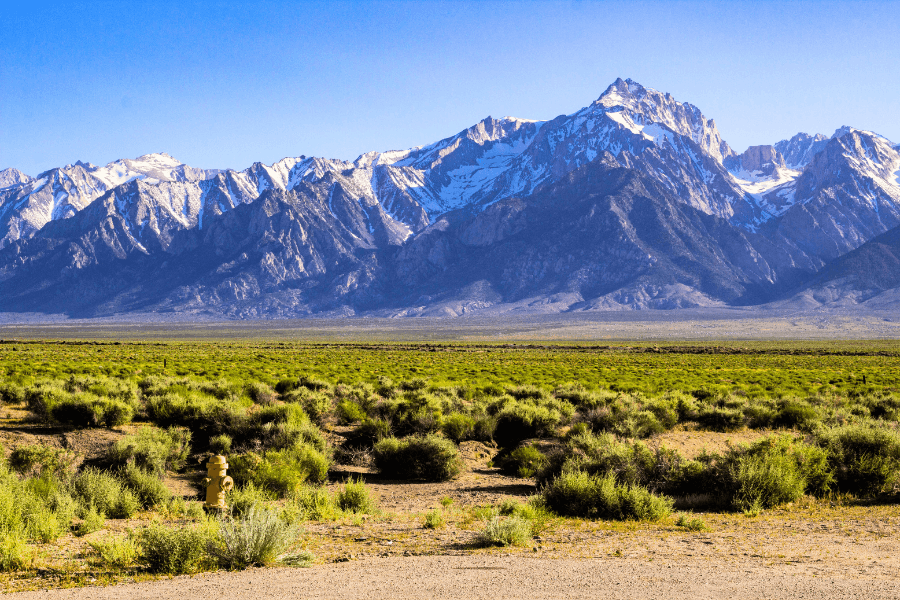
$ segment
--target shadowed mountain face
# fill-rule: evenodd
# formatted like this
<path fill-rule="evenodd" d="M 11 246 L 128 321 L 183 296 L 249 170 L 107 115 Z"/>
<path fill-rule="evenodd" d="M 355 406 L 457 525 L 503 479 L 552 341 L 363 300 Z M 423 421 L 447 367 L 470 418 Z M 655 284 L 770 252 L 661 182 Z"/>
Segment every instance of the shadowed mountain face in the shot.
<path fill-rule="evenodd" d="M 72 219 L 52 224 L 39 236 L 6 248 L 4 256 L 19 255 L 16 266 L 3 268 L 6 310 L 52 310 L 64 302 L 77 315 L 110 314 L 132 311 L 205 311 L 243 317 L 286 317 L 328 312 L 343 314 L 379 310 L 405 314 L 425 314 L 434 307 L 439 314 L 457 314 L 493 304 L 554 300 L 555 305 L 569 309 L 704 306 L 737 301 L 777 279 L 777 272 L 755 245 L 763 239 L 689 206 L 635 170 L 623 168 L 608 154 L 525 197 L 502 200 L 477 213 L 449 213 L 404 244 L 404 230 L 383 213 L 368 214 L 338 187 L 323 185 L 264 192 L 257 200 L 211 218 L 204 229 L 181 230 L 170 237 L 151 236 L 136 240 L 108 197 Z M 93 213 L 107 208 L 103 219 Z"/>
<path fill-rule="evenodd" d="M 751 236 L 723 220 L 686 205 L 655 182 L 634 170 L 622 168 L 608 155 L 525 198 L 500 201 L 470 219 L 442 219 L 402 249 L 395 262 L 395 276 L 410 295 L 402 299 L 401 306 L 449 301 L 517 303 L 532 298 L 539 304 L 549 297 L 571 309 L 634 307 L 674 308 L 736 301 L 760 284 L 772 282 L 777 273 L 755 247 Z"/>
<path fill-rule="evenodd" d="M 368 153 L 351 162 L 301 156 L 237 171 L 198 170 L 160 153 L 98 167 L 80 162 L 31 177 L 10 169 L 0 172 L 0 311 L 41 311 L 86 316 L 151 311 L 171 311 L 239 317 L 281 317 L 320 314 L 454 315 L 481 310 L 539 312 L 744 305 L 773 301 L 837 267 L 838 260 L 900 224 L 900 151 L 880 135 L 844 127 L 831 137 L 803 135 L 736 154 L 698 108 L 631 81 L 619 79 L 585 109 L 547 121 L 488 118 L 452 137 L 412 150 Z M 876 280 L 891 281 L 891 259 L 879 248 L 881 259 L 866 258 Z M 854 303 L 874 280 L 845 279 L 840 294 Z"/>
<path fill-rule="evenodd" d="M 806 307 L 843 307 L 860 305 L 872 309 L 896 309 L 900 300 L 900 227 L 896 227 L 864 244 L 858 248 L 830 262 L 818 272 L 801 283 L 797 292 L 788 297 L 785 304 Z"/>

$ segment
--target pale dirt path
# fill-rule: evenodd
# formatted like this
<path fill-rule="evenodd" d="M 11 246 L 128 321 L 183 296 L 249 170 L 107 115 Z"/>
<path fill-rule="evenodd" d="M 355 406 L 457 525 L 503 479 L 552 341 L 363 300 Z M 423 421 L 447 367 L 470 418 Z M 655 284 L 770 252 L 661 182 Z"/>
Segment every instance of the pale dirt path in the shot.
<path fill-rule="evenodd" d="M 75 600 L 226 598 L 230 600 L 309 599 L 346 600 L 412 600 L 435 599 L 489 600 L 650 599 L 670 600 L 693 599 L 819 599 L 900 599 L 900 578 L 875 578 L 813 577 L 799 573 L 794 565 L 767 566 L 753 561 L 741 566 L 704 563 L 682 564 L 621 559 L 553 559 L 493 556 L 433 556 L 429 557 L 379 558 L 318 566 L 307 569 L 254 569 L 241 572 L 209 574 L 101 588 L 84 588 L 17 593 L 6 596 L 12 599 Z"/>

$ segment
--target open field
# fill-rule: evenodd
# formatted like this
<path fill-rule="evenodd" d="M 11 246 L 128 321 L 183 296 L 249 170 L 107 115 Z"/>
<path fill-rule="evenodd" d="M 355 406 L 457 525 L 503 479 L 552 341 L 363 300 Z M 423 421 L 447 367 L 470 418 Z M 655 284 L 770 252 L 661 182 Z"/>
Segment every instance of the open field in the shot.
<path fill-rule="evenodd" d="M 223 536 L 232 528 L 263 521 L 288 536 L 275 552 L 249 564 L 277 564 L 288 559 L 313 567 L 298 571 L 245 571 L 276 596 L 282 579 L 321 597 L 361 597 L 363 591 L 320 589 L 316 573 L 355 573 L 382 567 L 381 597 L 413 597 L 403 586 L 414 563 L 442 569 L 505 570 L 538 578 L 533 597 L 551 597 L 532 569 L 548 574 L 565 560 L 573 572 L 566 597 L 582 597 L 589 585 L 613 592 L 623 581 L 640 597 L 652 597 L 672 587 L 685 597 L 787 597 L 800 588 L 811 597 L 859 597 L 867 589 L 891 598 L 897 589 L 895 532 L 900 522 L 900 343 L 894 340 L 675 342 L 504 341 L 426 342 L 375 336 L 352 342 L 235 335 L 219 341 L 135 330 L 116 339 L 90 328 L 72 337 L 44 327 L 25 340 L 8 326 L 0 330 L 0 440 L 5 450 L 0 489 L 0 565 L 7 591 L 154 580 L 169 573 L 240 569 L 223 556 Z M 225 453 L 238 486 L 229 497 L 233 516 L 204 517 L 198 503 L 209 453 Z M 149 549 L 166 533 L 194 538 L 195 561 L 155 568 Z M 454 576 L 429 582 L 435 597 L 454 595 Z M 700 569 L 721 571 L 719 587 L 684 576 Z M 221 586 L 236 576 L 223 574 L 191 584 Z M 599 582 L 587 574 L 599 564 L 613 575 Z M 97 485 L 117 497 L 105 501 Z"/>
<path fill-rule="evenodd" d="M 900 343 L 889 341 L 779 343 L 775 342 L 719 343 L 711 346 L 698 344 L 529 344 L 369 343 L 239 342 L 154 342 L 68 341 L 26 342 L 0 340 L 0 373 L 21 382 L 43 377 L 67 377 L 71 375 L 103 375 L 135 380 L 151 375 L 266 382 L 273 385 L 283 378 L 307 376 L 337 383 L 377 382 L 380 376 L 398 381 L 419 377 L 438 385 L 462 385 L 477 389 L 486 385 L 533 384 L 550 388 L 572 381 L 591 389 L 601 388 L 657 394 L 669 390 L 745 391 L 748 395 L 775 395 L 789 393 L 897 391 L 900 387 Z"/>

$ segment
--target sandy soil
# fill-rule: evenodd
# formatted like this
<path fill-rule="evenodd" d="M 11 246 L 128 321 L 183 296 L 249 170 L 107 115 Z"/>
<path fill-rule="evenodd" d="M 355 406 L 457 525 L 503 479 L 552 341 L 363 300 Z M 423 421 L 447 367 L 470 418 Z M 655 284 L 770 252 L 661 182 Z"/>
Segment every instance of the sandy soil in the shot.
<path fill-rule="evenodd" d="M 816 577 L 793 565 L 768 566 L 751 561 L 738 565 L 711 565 L 701 561 L 681 562 L 661 560 L 651 562 L 628 559 L 554 559 L 499 556 L 436 556 L 376 559 L 324 565 L 308 569 L 260 569 L 231 573 L 215 573 L 114 587 L 40 591 L 11 594 L 9 598 L 62 599 L 68 600 L 220 598 L 245 599 L 295 598 L 393 600 L 432 598 L 477 599 L 625 599 L 652 598 L 673 600 L 691 598 L 718 599 L 875 599 L 900 597 L 900 580 L 867 576 L 838 576 Z"/>

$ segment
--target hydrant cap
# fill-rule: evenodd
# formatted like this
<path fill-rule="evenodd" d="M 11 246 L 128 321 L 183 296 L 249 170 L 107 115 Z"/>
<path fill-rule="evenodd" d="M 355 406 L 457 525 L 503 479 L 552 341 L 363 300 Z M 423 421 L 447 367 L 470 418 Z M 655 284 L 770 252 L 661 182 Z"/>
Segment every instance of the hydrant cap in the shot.
<path fill-rule="evenodd" d="M 226 462 L 226 457 L 221 455 L 215 455 L 210 457 L 208 465 L 219 464 L 225 464 Z"/>

